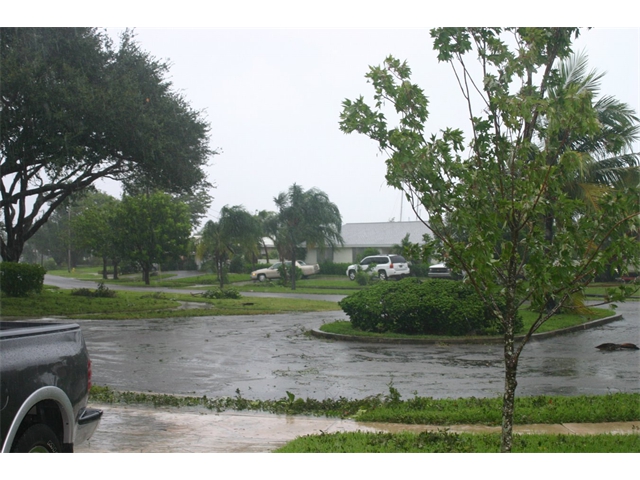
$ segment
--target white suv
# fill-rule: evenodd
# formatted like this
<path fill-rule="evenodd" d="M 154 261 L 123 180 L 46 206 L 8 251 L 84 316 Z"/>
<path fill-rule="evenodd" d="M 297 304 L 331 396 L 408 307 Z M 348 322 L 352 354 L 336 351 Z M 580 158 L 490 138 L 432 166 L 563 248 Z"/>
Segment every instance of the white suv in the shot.
<path fill-rule="evenodd" d="M 366 271 L 370 270 L 373 275 L 378 275 L 381 280 L 386 280 L 391 277 L 399 279 L 409 276 L 410 269 L 405 258 L 399 255 L 376 255 L 366 257 L 358 264 L 350 265 L 347 270 L 346 274 L 351 280 L 355 279 L 358 270 L 362 270 Z"/>

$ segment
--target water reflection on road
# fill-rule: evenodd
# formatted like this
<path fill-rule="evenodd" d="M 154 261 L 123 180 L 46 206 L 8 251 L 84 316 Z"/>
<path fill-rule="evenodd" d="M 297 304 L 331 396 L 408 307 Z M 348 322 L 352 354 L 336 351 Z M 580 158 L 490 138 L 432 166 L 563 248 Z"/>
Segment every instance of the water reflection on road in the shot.
<path fill-rule="evenodd" d="M 356 398 L 386 393 L 391 381 L 405 398 L 414 394 L 438 398 L 500 395 L 503 388 L 502 347 L 497 345 L 386 345 L 330 341 L 313 338 L 304 332 L 326 322 L 344 318 L 341 312 L 315 313 L 260 316 L 212 317 L 124 321 L 80 321 L 93 361 L 94 383 L 124 390 L 148 391 L 214 397 L 235 395 L 238 390 L 246 398 L 271 399 L 285 397 L 287 390 L 297 396 L 321 399 L 341 397 Z M 563 395 L 600 394 L 611 392 L 640 392 L 640 351 L 601 352 L 594 347 L 603 342 L 629 342 L 640 344 L 639 303 L 626 303 L 618 308 L 624 319 L 593 329 L 533 342 L 526 346 L 520 362 L 518 393 L 522 395 L 553 394 Z"/>

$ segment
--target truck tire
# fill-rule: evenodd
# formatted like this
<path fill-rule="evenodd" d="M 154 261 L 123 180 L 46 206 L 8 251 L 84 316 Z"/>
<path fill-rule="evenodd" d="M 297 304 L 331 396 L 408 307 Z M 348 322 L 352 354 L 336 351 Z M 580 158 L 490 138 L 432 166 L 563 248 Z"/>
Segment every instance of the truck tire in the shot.
<path fill-rule="evenodd" d="M 379 273 L 379 279 L 383 281 L 386 281 L 388 278 L 386 272 L 384 270 L 380 270 Z"/>
<path fill-rule="evenodd" d="M 36 424 L 26 429 L 14 444 L 11 451 L 17 453 L 60 453 L 60 441 L 51 428 L 44 424 Z"/>
<path fill-rule="evenodd" d="M 356 274 L 357 273 L 353 270 L 350 270 L 348 275 L 350 280 L 352 281 L 355 280 Z"/>

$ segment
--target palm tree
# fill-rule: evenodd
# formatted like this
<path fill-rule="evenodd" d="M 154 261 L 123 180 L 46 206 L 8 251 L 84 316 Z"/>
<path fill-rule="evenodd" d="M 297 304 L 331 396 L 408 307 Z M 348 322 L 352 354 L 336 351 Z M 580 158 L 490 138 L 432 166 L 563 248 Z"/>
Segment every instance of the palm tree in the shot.
<path fill-rule="evenodd" d="M 342 219 L 338 207 L 330 201 L 326 193 L 313 187 L 305 192 L 298 184 L 293 184 L 287 192 L 283 192 L 273 199 L 278 209 L 276 235 L 277 245 L 281 254 L 289 257 L 292 263 L 292 268 L 294 272 L 297 258 L 296 250 L 301 244 L 306 242 L 307 247 L 315 246 L 321 249 L 343 243 L 341 232 Z M 292 275 L 292 289 L 295 290 L 295 275 Z"/>
<path fill-rule="evenodd" d="M 555 133 L 545 138 L 543 147 L 546 151 L 548 165 L 559 165 L 563 154 L 575 151 L 577 160 L 570 168 L 562 169 L 565 195 L 581 201 L 581 209 L 597 209 L 600 196 L 610 190 L 638 186 L 640 179 L 640 153 L 632 151 L 640 138 L 640 123 L 635 111 L 626 104 L 611 96 L 600 96 L 600 83 L 605 74 L 594 70 L 587 71 L 588 57 L 582 51 L 564 60 L 558 65 L 558 79 L 555 87 L 549 90 L 549 98 L 555 101 L 549 114 L 542 120 L 544 126 Z M 587 133 L 571 130 L 563 125 L 570 125 L 575 122 L 562 121 L 572 115 L 590 116 L 596 127 Z M 555 217 L 552 209 L 544 219 L 548 242 L 552 243 L 554 239 Z"/>
<path fill-rule="evenodd" d="M 596 207 L 599 193 L 606 189 L 628 186 L 637 186 L 640 180 L 640 153 L 631 151 L 640 138 L 640 124 L 636 113 L 626 104 L 609 95 L 597 98 L 600 92 L 600 81 L 605 75 L 594 70 L 587 72 L 588 57 L 583 53 L 578 53 L 559 64 L 559 85 L 550 91 L 550 98 L 561 99 L 571 95 L 584 95 L 589 98 L 599 126 L 595 133 L 587 135 L 562 131 L 558 135 L 562 140 L 558 142 L 561 148 L 549 149 L 554 153 L 549 159 L 555 165 L 563 152 L 572 151 L 580 153 L 580 161 L 575 170 L 568 175 L 565 192 L 573 198 L 581 198 L 592 206 Z"/>
<path fill-rule="evenodd" d="M 223 288 L 227 261 L 235 254 L 239 254 L 248 249 L 256 249 L 260 236 L 260 227 L 256 219 L 241 206 L 230 207 L 226 206 L 221 209 L 219 222 L 208 221 L 203 228 L 200 241 L 197 248 L 197 255 L 200 259 L 213 261 L 219 282 L 220 288 Z"/>

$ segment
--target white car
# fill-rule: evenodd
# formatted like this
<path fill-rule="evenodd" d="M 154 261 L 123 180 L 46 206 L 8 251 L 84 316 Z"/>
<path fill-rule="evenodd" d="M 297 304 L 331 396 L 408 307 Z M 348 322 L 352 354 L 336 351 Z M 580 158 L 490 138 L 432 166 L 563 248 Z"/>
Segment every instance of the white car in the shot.
<path fill-rule="evenodd" d="M 356 274 L 358 270 L 370 271 L 372 275 L 376 275 L 382 280 L 386 280 L 389 278 L 401 279 L 410 275 L 410 268 L 405 258 L 400 255 L 376 255 L 366 257 L 358 264 L 350 265 L 346 273 L 350 280 L 355 280 Z"/>
<path fill-rule="evenodd" d="M 282 262 L 278 262 L 268 267 L 251 272 L 251 280 L 263 282 L 269 279 L 275 279 L 280 277 L 279 268 L 282 264 Z M 318 264 L 312 265 L 308 265 L 302 261 L 296 261 L 296 266 L 301 269 L 303 278 L 311 275 L 316 274 L 321 270 Z M 290 265 L 291 261 L 286 261 L 285 264 Z"/>

